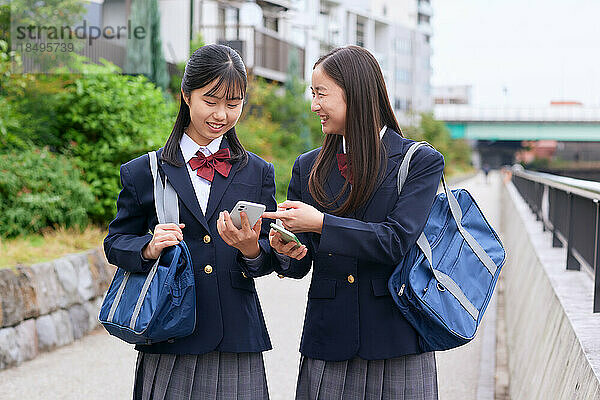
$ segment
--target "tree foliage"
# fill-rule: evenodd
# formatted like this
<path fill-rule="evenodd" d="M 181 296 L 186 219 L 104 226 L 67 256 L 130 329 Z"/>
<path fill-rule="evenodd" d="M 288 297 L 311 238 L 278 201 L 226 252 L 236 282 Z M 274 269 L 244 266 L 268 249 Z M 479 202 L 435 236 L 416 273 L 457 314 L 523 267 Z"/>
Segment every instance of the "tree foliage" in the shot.
<path fill-rule="evenodd" d="M 464 139 L 452 139 L 449 131 L 443 122 L 435 119 L 432 114 L 428 113 L 421 114 L 420 125 L 402 127 L 404 136 L 417 141 L 426 141 L 434 146 L 439 152 L 443 154 L 445 161 L 445 175 L 447 176 L 468 171 L 471 169 L 471 152 L 469 144 Z"/>

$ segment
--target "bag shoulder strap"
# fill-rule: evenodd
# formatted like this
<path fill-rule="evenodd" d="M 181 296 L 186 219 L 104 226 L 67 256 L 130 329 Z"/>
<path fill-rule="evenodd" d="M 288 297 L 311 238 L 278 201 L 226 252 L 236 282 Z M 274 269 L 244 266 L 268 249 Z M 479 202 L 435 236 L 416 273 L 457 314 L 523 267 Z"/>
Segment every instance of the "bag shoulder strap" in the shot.
<path fill-rule="evenodd" d="M 150 163 L 150 167 L 153 179 L 155 208 L 159 224 L 170 223 L 179 223 L 178 195 L 168 180 L 166 176 L 164 186 L 158 170 L 157 155 L 156 151 L 148 152 Z"/>

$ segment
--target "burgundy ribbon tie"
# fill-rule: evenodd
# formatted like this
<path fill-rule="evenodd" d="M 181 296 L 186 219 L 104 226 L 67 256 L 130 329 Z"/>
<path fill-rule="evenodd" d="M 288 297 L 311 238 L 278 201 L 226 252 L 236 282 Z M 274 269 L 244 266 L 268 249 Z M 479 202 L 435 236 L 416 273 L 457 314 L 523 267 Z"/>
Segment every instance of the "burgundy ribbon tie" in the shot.
<path fill-rule="evenodd" d="M 188 161 L 192 169 L 193 170 L 197 170 L 197 175 L 211 182 L 213 181 L 215 170 L 224 177 L 227 177 L 232 167 L 229 161 L 230 159 L 230 152 L 228 148 L 224 148 L 206 157 L 199 149 L 196 153 L 197 154 Z"/>
<path fill-rule="evenodd" d="M 338 168 L 342 176 L 352 184 L 353 179 L 352 178 L 352 172 L 348 167 L 347 155 L 345 154 L 337 154 L 336 156 L 337 158 Z"/>

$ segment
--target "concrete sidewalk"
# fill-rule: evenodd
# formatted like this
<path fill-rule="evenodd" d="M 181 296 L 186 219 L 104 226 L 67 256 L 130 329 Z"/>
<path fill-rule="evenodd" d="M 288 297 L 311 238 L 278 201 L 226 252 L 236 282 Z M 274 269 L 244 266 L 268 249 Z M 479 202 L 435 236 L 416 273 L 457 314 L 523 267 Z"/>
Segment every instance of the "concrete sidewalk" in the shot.
<path fill-rule="evenodd" d="M 495 353 L 496 335 L 495 331 L 496 307 L 496 294 L 494 294 L 483 319 L 476 337 L 469 343 L 456 349 L 435 353 L 438 364 L 438 379 L 440 400 L 459 400 L 466 399 L 489 400 L 494 399 L 495 372 Z M 462 188 L 467 189 L 475 199 L 488 221 L 499 235 L 500 219 L 500 205 L 499 201 L 500 179 L 499 172 L 490 172 L 489 180 L 487 184 L 483 174 L 481 173 L 468 180 L 461 183 L 451 188 Z"/>
<path fill-rule="evenodd" d="M 18 399 L 49 399 L 80 400 L 131 399 L 136 354 L 132 347 L 108 335 L 100 329 L 70 345 L 40 356 L 17 367 L 0 372 L 0 398 L 5 400 Z M 279 279 L 273 274 L 256 280 L 257 287 L 271 338 L 275 349 L 264 354 L 270 393 L 273 400 L 293 399 L 298 368 L 299 356 L 298 350 L 310 276 L 302 280 Z M 488 320 L 496 314 L 488 308 L 482 328 L 474 341 L 460 348 L 437 354 L 440 400 L 493 399 L 493 354 L 494 332 L 488 328 Z M 498 198 L 499 177 L 492 172 L 489 185 L 485 183 L 482 175 L 476 176 L 458 186 L 466 188 L 474 195 L 490 222 L 496 229 L 499 225 Z M 491 379 L 492 391 L 486 389 Z"/>

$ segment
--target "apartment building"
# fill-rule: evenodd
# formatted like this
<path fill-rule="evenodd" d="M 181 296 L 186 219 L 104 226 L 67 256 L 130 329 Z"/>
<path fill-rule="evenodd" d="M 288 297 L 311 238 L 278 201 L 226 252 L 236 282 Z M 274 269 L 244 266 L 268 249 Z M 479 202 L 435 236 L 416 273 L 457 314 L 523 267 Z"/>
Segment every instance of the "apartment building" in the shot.
<path fill-rule="evenodd" d="M 319 5 L 319 13 L 317 27 L 320 54 L 334 47 L 350 44 L 360 45 L 370 50 L 379 61 L 387 84 L 391 103 L 401 124 L 415 123 L 415 114 L 433 109 L 430 82 L 432 71 L 430 61 L 431 53 L 430 40 L 432 33 L 430 22 L 432 11 L 429 0 L 372 0 L 368 1 L 352 0 L 320 0 Z"/>
<path fill-rule="evenodd" d="M 414 123 L 416 113 L 432 110 L 430 48 L 432 7 L 429 0 L 176 0 L 158 0 L 161 22 L 161 35 L 164 58 L 171 63 L 185 61 L 189 55 L 190 40 L 199 32 L 205 43 L 224 43 L 239 51 L 251 73 L 274 81 L 284 82 L 291 72 L 309 82 L 313 64 L 319 57 L 335 47 L 352 44 L 365 47 L 375 55 L 381 65 L 388 88 L 391 102 L 401 123 Z M 95 13 L 106 22 L 125 24 L 133 0 L 94 0 Z"/>

